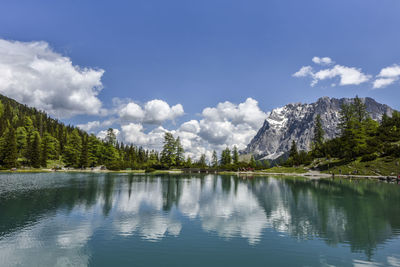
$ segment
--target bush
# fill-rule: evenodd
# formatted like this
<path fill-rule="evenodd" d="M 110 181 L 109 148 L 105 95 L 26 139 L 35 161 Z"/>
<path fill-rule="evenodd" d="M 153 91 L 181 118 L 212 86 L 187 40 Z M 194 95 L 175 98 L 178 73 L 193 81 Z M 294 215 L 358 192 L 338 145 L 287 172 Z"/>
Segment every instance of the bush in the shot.
<path fill-rule="evenodd" d="M 145 173 L 149 173 L 157 171 L 156 170 L 156 169 L 148 167 L 148 168 L 145 169 Z"/>
<path fill-rule="evenodd" d="M 117 171 L 117 170 L 121 170 L 121 162 L 117 161 L 113 161 L 107 164 L 106 165 L 107 169 Z"/>
<path fill-rule="evenodd" d="M 377 153 L 373 153 L 371 154 L 367 154 L 362 156 L 361 161 L 362 162 L 366 162 L 375 160 L 378 156 Z"/>

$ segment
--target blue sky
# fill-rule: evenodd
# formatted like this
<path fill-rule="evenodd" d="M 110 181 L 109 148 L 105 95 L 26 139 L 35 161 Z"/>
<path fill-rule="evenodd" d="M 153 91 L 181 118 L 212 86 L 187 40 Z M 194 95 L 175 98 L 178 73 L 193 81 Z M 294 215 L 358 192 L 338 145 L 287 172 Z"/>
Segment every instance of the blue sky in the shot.
<path fill-rule="evenodd" d="M 69 58 L 73 66 L 105 71 L 100 77 L 102 89 L 97 96 L 104 110 L 116 109 L 111 99 L 118 97 L 122 102 L 133 101 L 143 107 L 146 102 L 156 99 L 163 100 L 171 106 L 181 104 L 185 113 L 160 123 L 165 129 L 173 130 L 186 121 L 202 119 L 203 108 L 216 107 L 220 102 L 228 101 L 236 105 L 245 102 L 248 97 L 258 101 L 258 107 L 264 112 L 291 102 L 312 102 L 322 96 L 338 97 L 369 96 L 400 110 L 400 82 L 395 79 L 389 86 L 373 89 L 373 83 L 382 69 L 400 64 L 400 0 L 314 0 L 230 1 L 226 0 L 200 1 L 98 1 L 2 1 L 0 5 L 0 38 L 4 40 L 24 42 L 44 41 L 54 53 Z M 367 76 L 369 80 L 358 84 L 340 85 L 340 74 L 331 72 L 333 78 L 321 78 L 313 87 L 310 83 L 320 69 L 333 69 L 336 65 L 356 69 Z M 91 121 L 102 121 L 108 118 L 91 112 L 81 112 L 62 120 L 76 124 L 81 124 Z M 334 63 L 325 66 L 316 64 L 311 61 L 313 57 L 329 57 Z M 302 77 L 293 76 L 302 66 L 312 66 L 313 72 Z M 157 127 L 142 121 L 145 133 Z"/>

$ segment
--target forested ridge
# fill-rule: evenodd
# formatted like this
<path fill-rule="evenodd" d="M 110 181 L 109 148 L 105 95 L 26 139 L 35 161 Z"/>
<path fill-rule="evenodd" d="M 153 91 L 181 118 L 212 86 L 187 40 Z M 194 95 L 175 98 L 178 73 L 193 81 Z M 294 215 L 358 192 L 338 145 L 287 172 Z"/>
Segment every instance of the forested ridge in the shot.
<path fill-rule="evenodd" d="M 78 168 L 90 167 L 103 165 L 110 169 L 133 168 L 142 168 L 159 163 L 157 151 L 151 151 L 131 145 L 125 145 L 117 141 L 112 129 L 109 129 L 106 138 L 102 140 L 93 135 L 85 132 L 76 127 L 70 125 L 66 125 L 59 121 L 49 117 L 46 113 L 19 103 L 13 99 L 0 95 L 0 165 L 3 169 L 7 169 L 17 167 L 28 166 L 36 168 L 47 167 L 49 163 L 56 162 L 63 166 Z"/>

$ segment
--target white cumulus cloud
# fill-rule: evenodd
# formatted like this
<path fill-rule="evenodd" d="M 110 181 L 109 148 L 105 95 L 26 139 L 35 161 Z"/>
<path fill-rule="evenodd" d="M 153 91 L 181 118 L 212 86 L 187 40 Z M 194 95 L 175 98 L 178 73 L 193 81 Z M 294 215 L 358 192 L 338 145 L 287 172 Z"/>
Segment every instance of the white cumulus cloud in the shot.
<path fill-rule="evenodd" d="M 177 129 L 169 131 L 176 137 L 179 137 L 188 157 L 197 158 L 202 154 L 206 154 L 209 159 L 214 149 L 220 151 L 226 147 L 231 147 L 236 146 L 240 149 L 244 149 L 257 132 L 264 122 L 266 115 L 259 107 L 257 101 L 251 98 L 247 98 L 243 103 L 235 104 L 228 101 L 217 104 L 215 107 L 208 107 L 203 110 L 200 120 L 192 120 L 182 123 Z M 147 133 L 141 123 L 135 123 L 131 122 L 121 126 L 122 138 L 126 142 L 152 149 L 161 149 L 164 133 L 168 130 L 160 126 Z M 165 113 L 169 110 L 165 108 Z M 146 104 L 144 110 L 146 110 Z"/>
<path fill-rule="evenodd" d="M 115 119 L 109 119 L 101 122 L 97 120 L 88 122 L 85 124 L 78 124 L 77 127 L 87 132 L 92 133 L 99 129 L 100 128 L 110 127 L 113 124 L 114 120 Z"/>
<path fill-rule="evenodd" d="M 293 76 L 298 78 L 301 77 L 309 77 L 312 79 L 311 86 L 315 86 L 319 81 L 327 80 L 328 79 L 339 78 L 339 83 L 337 84 L 342 86 L 347 85 L 358 85 L 365 82 L 369 81 L 371 78 L 371 76 L 363 73 L 361 69 L 353 67 L 350 67 L 339 65 L 332 66 L 334 67 L 322 69 L 318 71 L 314 71 L 311 66 L 304 66 L 300 68 L 300 70 L 294 73 Z M 329 58 L 322 58 L 314 57 L 313 61 L 318 64 L 325 65 L 331 64 L 333 61 Z"/>
<path fill-rule="evenodd" d="M 122 125 L 121 128 L 122 138 L 124 142 L 133 144 L 138 146 L 142 146 L 148 149 L 161 150 L 163 141 L 164 135 L 167 130 L 160 126 L 145 134 L 144 127 L 139 123 L 128 123 L 130 124 Z"/>
<path fill-rule="evenodd" d="M 46 42 L 25 42 L 11 41 L 0 39 L 0 93 L 5 95 L 25 104 L 44 110 L 53 115 L 60 118 L 68 117 L 79 114 L 83 114 L 98 115 L 102 113 L 102 103 L 97 97 L 103 86 L 101 80 L 104 70 L 100 69 L 84 68 L 72 64 L 71 59 L 53 51 Z"/>
<path fill-rule="evenodd" d="M 395 64 L 391 66 L 383 68 L 377 76 L 377 79 L 374 81 L 373 86 L 374 89 L 383 88 L 399 80 L 400 76 L 400 66 Z"/>
<path fill-rule="evenodd" d="M 302 77 L 313 76 L 313 70 L 311 66 L 304 66 L 300 68 L 301 69 L 292 75 L 295 77 Z"/>
<path fill-rule="evenodd" d="M 171 107 L 167 102 L 158 99 L 154 99 L 145 103 L 143 107 L 136 103 L 132 101 L 126 104 L 121 104 L 119 108 L 118 113 L 120 117 L 123 121 L 130 122 L 140 122 L 148 124 L 161 124 L 167 121 L 173 121 L 180 116 L 184 115 L 184 111 L 183 107 L 180 103 Z"/>
<path fill-rule="evenodd" d="M 328 57 L 313 57 L 312 60 L 315 64 L 325 65 L 329 65 L 333 63 L 332 59 Z"/>
<path fill-rule="evenodd" d="M 340 77 L 340 81 L 339 84 L 342 85 L 358 85 L 362 83 L 367 82 L 370 78 L 372 76 L 362 73 L 361 69 L 359 69 L 352 67 L 348 67 L 339 65 L 335 65 L 333 68 L 329 69 L 321 70 L 315 73 L 313 77 L 316 84 L 319 81 L 336 77 Z"/>

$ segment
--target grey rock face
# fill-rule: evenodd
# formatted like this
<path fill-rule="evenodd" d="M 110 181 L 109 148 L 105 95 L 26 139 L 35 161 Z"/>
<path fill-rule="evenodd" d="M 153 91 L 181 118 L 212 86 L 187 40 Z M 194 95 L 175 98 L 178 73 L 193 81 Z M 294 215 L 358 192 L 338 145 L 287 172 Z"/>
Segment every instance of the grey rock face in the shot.
<path fill-rule="evenodd" d="M 337 128 L 339 121 L 339 114 L 340 108 L 343 103 L 351 103 L 354 99 L 345 98 L 339 99 L 326 97 L 322 97 L 314 103 L 308 104 L 300 104 L 302 103 L 290 104 L 273 110 L 267 114 L 267 118 L 261 128 L 242 153 L 251 153 L 258 159 L 275 159 L 289 151 L 292 141 L 295 140 L 299 150 L 310 150 L 313 136 L 315 117 L 320 114 L 325 135 L 325 139 L 330 139 L 336 137 L 339 133 Z M 393 110 L 389 106 L 376 102 L 373 98 L 362 98 L 372 119 L 379 121 L 385 113 L 391 117 Z"/>

